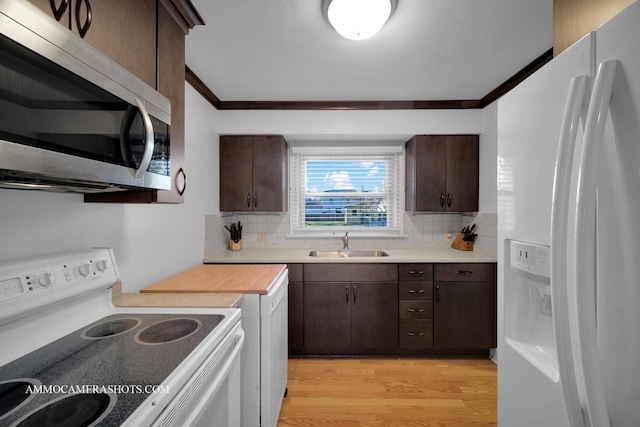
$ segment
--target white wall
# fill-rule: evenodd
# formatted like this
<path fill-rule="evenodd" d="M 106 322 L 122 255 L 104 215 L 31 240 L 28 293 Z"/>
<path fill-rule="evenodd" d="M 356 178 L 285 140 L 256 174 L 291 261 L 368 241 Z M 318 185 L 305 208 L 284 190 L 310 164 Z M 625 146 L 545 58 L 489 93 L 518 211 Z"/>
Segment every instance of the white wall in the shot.
<path fill-rule="evenodd" d="M 186 84 L 186 145 L 185 167 L 188 177 L 188 186 L 185 196 L 185 203 L 180 205 L 84 204 L 82 195 L 10 190 L 0 189 L 0 262 L 8 260 L 62 251 L 81 249 L 94 246 L 106 246 L 114 249 L 125 291 L 133 291 L 201 262 L 204 243 L 204 215 L 218 211 L 218 158 L 216 126 L 216 110 Z"/>
<path fill-rule="evenodd" d="M 392 138 L 399 135 L 408 138 L 417 134 L 474 133 L 481 133 L 483 129 L 483 119 L 482 110 L 468 110 L 332 110 L 326 111 L 302 110 L 273 110 L 263 111 L 255 110 L 247 111 L 225 110 L 219 112 L 220 122 L 219 133 L 224 134 L 252 133 L 257 134 L 282 134 L 291 139 L 301 136 L 307 139 L 311 136 L 317 136 L 318 140 L 335 135 L 355 136 L 364 135 L 373 135 L 379 138 L 387 135 Z"/>
<path fill-rule="evenodd" d="M 497 103 L 496 101 L 483 109 L 483 129 L 480 144 L 480 178 L 479 211 L 485 213 L 497 213 Z"/>

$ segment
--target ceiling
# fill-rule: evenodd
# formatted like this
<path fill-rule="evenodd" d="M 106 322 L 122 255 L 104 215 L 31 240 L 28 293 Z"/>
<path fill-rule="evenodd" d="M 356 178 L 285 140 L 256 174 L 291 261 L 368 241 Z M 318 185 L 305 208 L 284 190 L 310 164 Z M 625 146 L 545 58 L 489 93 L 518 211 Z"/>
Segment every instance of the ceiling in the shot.
<path fill-rule="evenodd" d="M 396 10 L 380 33 L 365 41 L 350 41 L 339 36 L 322 16 L 320 0 L 191 0 L 205 22 L 205 26 L 195 26 L 187 37 L 186 64 L 221 102 L 244 101 L 351 101 L 480 100 L 552 47 L 553 0 L 399 0 Z"/>

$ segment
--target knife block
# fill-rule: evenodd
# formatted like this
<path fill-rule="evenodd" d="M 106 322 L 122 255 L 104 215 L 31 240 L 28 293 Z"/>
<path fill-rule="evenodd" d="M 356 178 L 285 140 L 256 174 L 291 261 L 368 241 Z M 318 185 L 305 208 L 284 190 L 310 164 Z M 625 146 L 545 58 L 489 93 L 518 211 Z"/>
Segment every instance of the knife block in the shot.
<path fill-rule="evenodd" d="M 242 239 L 241 239 L 237 242 L 236 242 L 232 239 L 230 239 L 229 242 L 229 249 L 233 251 L 238 251 L 242 249 Z"/>
<path fill-rule="evenodd" d="M 463 241 L 464 235 L 463 233 L 458 233 L 458 234 L 453 242 L 452 241 L 451 247 L 458 250 L 465 251 L 473 251 L 474 242 L 472 241 Z"/>

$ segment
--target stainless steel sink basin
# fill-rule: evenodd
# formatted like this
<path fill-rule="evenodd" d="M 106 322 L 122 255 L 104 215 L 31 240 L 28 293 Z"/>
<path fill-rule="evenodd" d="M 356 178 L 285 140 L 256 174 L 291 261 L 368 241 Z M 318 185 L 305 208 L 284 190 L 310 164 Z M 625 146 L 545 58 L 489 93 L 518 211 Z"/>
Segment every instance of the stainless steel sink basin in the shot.
<path fill-rule="evenodd" d="M 385 251 L 373 250 L 313 250 L 315 251 L 310 251 L 309 256 L 312 257 L 337 258 L 364 257 L 381 257 L 390 256 Z"/>

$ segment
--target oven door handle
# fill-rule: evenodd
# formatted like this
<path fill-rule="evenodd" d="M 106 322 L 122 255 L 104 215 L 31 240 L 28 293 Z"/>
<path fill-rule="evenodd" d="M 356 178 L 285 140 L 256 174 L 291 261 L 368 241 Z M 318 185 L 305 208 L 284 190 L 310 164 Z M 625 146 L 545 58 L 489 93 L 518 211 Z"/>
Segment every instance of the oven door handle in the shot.
<path fill-rule="evenodd" d="M 141 114 L 145 131 L 145 149 L 139 166 L 134 175 L 136 179 L 142 178 L 150 164 L 152 157 L 155 142 L 153 126 L 149 115 L 143 102 L 139 99 L 135 97 L 135 102 Z"/>

